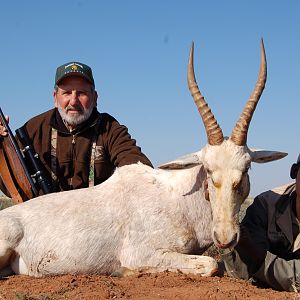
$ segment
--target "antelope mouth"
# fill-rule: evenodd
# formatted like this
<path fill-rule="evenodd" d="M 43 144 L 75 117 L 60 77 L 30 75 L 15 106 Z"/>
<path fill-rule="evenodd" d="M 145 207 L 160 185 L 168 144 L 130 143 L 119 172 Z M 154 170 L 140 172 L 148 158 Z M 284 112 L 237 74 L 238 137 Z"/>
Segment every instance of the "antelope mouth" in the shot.
<path fill-rule="evenodd" d="M 218 248 L 223 249 L 231 248 L 235 247 L 238 241 L 238 233 L 236 233 L 233 237 L 231 241 L 227 243 L 223 243 L 218 240 L 216 236 L 214 236 L 216 242 L 215 244 Z"/>

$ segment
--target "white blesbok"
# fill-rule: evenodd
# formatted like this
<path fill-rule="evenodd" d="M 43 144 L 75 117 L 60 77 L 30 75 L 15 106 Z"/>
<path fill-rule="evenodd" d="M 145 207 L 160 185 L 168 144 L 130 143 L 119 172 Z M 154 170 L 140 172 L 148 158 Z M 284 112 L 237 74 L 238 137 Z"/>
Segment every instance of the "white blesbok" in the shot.
<path fill-rule="evenodd" d="M 0 266 L 2 276 L 11 273 L 40 276 L 70 273 L 90 273 L 109 274 L 118 270 L 146 270 L 152 272 L 166 270 L 180 270 L 181 272 L 205 275 L 211 275 L 217 270 L 217 263 L 213 258 L 200 255 L 214 242 L 216 246 L 224 248 L 236 245 L 239 239 L 238 213 L 242 203 L 248 195 L 250 186 L 248 172 L 251 161 L 264 162 L 279 159 L 287 154 L 280 152 L 258 151 L 251 150 L 246 146 L 247 133 L 251 118 L 265 85 L 266 77 L 266 62 L 264 48 L 261 41 L 261 64 L 258 79 L 255 88 L 229 138 L 224 138 L 221 130 L 197 86 L 194 75 L 193 64 L 193 46 L 190 55 L 188 69 L 188 82 L 191 93 L 199 110 L 207 132 L 208 144 L 201 150 L 164 165 L 159 169 L 153 169 L 140 163 L 117 168 L 114 174 L 103 184 L 90 188 L 45 195 L 0 211 Z M 207 180 L 210 201 L 205 200 L 204 184 Z"/>

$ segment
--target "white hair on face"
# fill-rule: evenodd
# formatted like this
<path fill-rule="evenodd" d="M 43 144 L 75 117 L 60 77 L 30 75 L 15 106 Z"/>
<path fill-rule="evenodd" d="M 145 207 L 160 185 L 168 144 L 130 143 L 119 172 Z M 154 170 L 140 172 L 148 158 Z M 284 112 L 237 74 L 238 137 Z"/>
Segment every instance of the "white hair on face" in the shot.
<path fill-rule="evenodd" d="M 74 115 L 73 114 L 69 115 L 67 113 L 68 109 L 72 108 L 69 106 L 65 109 L 61 108 L 58 104 L 58 107 L 57 107 L 61 117 L 62 117 L 63 121 L 72 126 L 76 126 L 86 121 L 90 116 L 93 110 L 93 106 L 92 103 L 88 109 L 83 109 L 81 113 Z"/>

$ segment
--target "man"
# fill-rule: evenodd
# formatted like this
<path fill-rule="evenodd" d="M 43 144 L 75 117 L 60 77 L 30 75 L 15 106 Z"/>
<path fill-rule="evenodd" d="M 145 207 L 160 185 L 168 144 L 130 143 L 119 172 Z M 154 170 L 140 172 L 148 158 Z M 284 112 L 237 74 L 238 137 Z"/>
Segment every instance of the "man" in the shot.
<path fill-rule="evenodd" d="M 142 153 L 135 140 L 131 138 L 126 127 L 120 124 L 110 114 L 97 112 L 97 94 L 91 67 L 79 62 L 71 62 L 58 67 L 56 71 L 54 91 L 54 108 L 31 119 L 23 126 L 26 130 L 34 148 L 43 164 L 47 177 L 52 181 L 52 185 L 55 191 L 62 191 L 87 187 L 101 183 L 110 177 L 116 167 L 139 162 L 152 166 L 148 158 Z M 0 135 L 6 136 L 5 128 L 0 125 Z M 4 193 L 8 193 L 2 183 L 0 187 Z"/>
<path fill-rule="evenodd" d="M 228 274 L 237 278 L 252 279 L 278 290 L 295 291 L 300 291 L 300 201 L 300 153 L 296 162 L 291 168 L 290 175 L 292 179 L 296 179 L 296 182 L 261 194 L 255 198 L 253 203 L 247 210 L 246 215 L 241 224 L 241 238 L 235 249 L 228 250 L 223 250 L 222 257 Z"/>

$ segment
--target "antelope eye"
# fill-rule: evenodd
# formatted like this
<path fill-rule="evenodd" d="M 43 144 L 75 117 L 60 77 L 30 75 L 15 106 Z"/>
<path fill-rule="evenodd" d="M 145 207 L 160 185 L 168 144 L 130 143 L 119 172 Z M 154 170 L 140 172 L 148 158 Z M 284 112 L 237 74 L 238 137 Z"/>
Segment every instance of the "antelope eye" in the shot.
<path fill-rule="evenodd" d="M 207 174 L 210 175 L 212 174 L 212 171 L 210 169 L 206 169 Z"/>
<path fill-rule="evenodd" d="M 235 181 L 234 183 L 233 181 L 232 187 L 234 190 L 238 189 L 239 185 L 240 185 L 240 181 Z"/>

